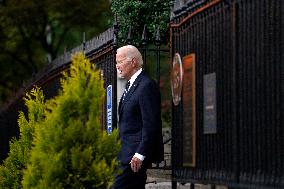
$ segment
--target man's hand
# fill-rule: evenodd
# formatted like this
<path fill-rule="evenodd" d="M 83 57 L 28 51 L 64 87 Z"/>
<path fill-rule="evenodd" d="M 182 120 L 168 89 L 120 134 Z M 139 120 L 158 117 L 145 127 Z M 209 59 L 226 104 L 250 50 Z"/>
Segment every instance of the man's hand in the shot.
<path fill-rule="evenodd" d="M 134 171 L 132 172 L 137 172 L 141 169 L 142 163 L 142 161 L 138 158 L 133 156 L 130 163 L 131 165 L 131 169 Z"/>

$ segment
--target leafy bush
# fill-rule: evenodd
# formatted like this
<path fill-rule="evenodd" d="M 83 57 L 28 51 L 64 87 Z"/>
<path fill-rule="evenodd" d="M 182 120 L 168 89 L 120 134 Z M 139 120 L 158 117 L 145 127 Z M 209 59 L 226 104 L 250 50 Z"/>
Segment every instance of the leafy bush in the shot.
<path fill-rule="evenodd" d="M 128 1 L 126 0 L 112 0 L 112 10 L 118 17 L 119 21 L 120 31 L 119 35 L 123 43 L 127 38 L 127 36 L 130 25 L 133 33 L 134 41 L 137 43 L 141 42 L 141 38 L 143 30 L 144 25 L 146 25 L 149 31 L 148 37 L 151 41 L 155 39 L 155 32 L 159 26 L 161 35 L 163 41 L 168 41 L 168 28 L 167 26 L 169 22 L 170 16 L 170 0 L 143 0 L 145 1 L 137 0 Z"/>

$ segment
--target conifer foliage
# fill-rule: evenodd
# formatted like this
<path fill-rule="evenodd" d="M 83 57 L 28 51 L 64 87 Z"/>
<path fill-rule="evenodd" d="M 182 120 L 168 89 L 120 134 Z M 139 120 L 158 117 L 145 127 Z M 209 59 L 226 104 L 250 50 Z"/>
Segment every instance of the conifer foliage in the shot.
<path fill-rule="evenodd" d="M 20 112 L 18 120 L 18 124 L 20 129 L 20 135 L 19 139 L 13 138 L 10 142 L 10 151 L 8 156 L 0 167 L 0 188 L 7 189 L 15 189 L 22 188 L 21 182 L 23 174 L 23 170 L 25 169 L 30 157 L 30 151 L 32 146 L 32 142 L 35 129 L 43 121 L 44 117 L 44 112 L 45 106 L 43 93 L 37 88 L 33 88 L 31 92 L 27 94 L 26 98 L 24 98 L 25 104 L 28 109 L 28 121 L 23 112 Z"/>
<path fill-rule="evenodd" d="M 33 94 L 34 98 L 30 98 L 27 102 L 35 102 L 35 107 L 40 106 L 42 111 L 38 114 L 32 113 L 35 116 L 26 120 L 23 114 L 21 114 L 23 121 L 19 121 L 20 125 L 26 125 L 31 131 L 32 145 L 30 152 L 26 154 L 23 153 L 24 144 L 18 148 L 11 148 L 11 152 L 18 151 L 26 158 L 18 169 L 23 176 L 18 178 L 21 182 L 22 188 L 53 188 L 51 189 L 60 188 L 108 188 L 113 184 L 114 176 L 117 172 L 117 154 L 120 148 L 120 144 L 117 140 L 117 132 L 115 129 L 111 135 L 107 135 L 106 132 L 101 130 L 100 121 L 101 113 L 105 91 L 103 88 L 103 82 L 100 76 L 100 72 L 95 70 L 95 65 L 90 63 L 81 52 L 72 57 L 72 64 L 69 71 L 65 73 L 61 81 L 62 89 L 57 96 L 43 103 L 36 101 L 38 96 L 42 95 L 41 91 L 35 89 Z M 23 134 L 22 132 L 19 140 L 21 140 Z M 31 110 L 28 105 L 30 116 Z M 29 149 L 31 144 L 27 147 Z M 17 157 L 14 161 L 16 163 Z"/>

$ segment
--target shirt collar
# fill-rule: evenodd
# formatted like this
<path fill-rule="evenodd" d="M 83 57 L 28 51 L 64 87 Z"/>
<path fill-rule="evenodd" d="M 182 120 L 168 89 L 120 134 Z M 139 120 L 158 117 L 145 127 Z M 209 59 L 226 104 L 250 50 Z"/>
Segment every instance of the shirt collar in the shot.
<path fill-rule="evenodd" d="M 129 88 L 130 88 L 136 79 L 140 74 L 142 72 L 142 68 L 141 68 L 134 74 L 133 74 L 129 81 L 130 81 L 130 85 Z"/>

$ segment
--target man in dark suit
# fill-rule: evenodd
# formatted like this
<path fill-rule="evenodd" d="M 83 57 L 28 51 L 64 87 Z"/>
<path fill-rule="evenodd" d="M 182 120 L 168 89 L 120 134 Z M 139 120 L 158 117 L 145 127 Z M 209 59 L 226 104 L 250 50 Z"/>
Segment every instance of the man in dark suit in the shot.
<path fill-rule="evenodd" d="M 150 79 L 142 69 L 143 62 L 141 54 L 136 47 L 130 45 L 121 47 L 117 50 L 116 59 L 116 67 L 119 75 L 128 81 L 124 92 L 120 100 L 118 111 L 119 113 L 119 129 L 120 139 L 122 144 L 121 151 L 118 158 L 121 163 L 122 173 L 116 177 L 114 187 L 114 189 L 144 189 L 147 177 L 146 172 L 147 169 L 151 163 L 157 163 L 163 161 L 163 150 L 162 131 L 161 120 L 160 97 L 159 86 L 151 79 Z"/>

